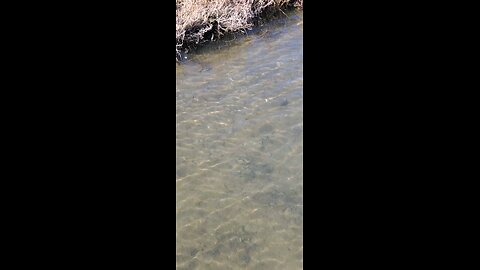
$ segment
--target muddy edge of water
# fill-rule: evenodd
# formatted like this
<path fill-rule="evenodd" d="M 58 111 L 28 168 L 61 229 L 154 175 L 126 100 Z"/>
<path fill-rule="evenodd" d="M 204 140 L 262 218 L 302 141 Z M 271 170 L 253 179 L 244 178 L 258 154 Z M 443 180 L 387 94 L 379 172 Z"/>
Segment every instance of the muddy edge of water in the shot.
<path fill-rule="evenodd" d="M 268 1 L 260 0 L 248 1 L 244 0 L 230 1 L 226 0 L 204 1 L 192 1 L 176 0 L 176 50 L 178 59 L 181 51 L 199 46 L 197 44 L 207 43 L 211 40 L 218 40 L 223 34 L 240 31 L 263 20 L 271 20 L 283 13 L 287 10 L 303 8 L 303 0 L 282 0 Z"/>

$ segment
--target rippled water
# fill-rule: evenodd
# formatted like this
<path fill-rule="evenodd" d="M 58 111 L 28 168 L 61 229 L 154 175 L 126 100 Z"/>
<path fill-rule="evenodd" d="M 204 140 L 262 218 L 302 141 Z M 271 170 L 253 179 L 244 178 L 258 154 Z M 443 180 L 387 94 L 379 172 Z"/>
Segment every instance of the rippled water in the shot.
<path fill-rule="evenodd" d="M 176 269 L 303 269 L 303 15 L 300 11 L 288 14 L 288 18 L 275 21 L 248 35 L 204 49 L 182 65 L 176 67 Z"/>

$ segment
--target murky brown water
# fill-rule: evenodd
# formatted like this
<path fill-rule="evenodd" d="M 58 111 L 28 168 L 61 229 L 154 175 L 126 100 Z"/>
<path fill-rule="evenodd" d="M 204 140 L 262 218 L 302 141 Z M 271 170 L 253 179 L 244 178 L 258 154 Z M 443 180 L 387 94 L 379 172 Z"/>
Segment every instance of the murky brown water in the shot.
<path fill-rule="evenodd" d="M 226 47 L 217 45 L 203 50 L 184 64 L 176 67 L 176 269 L 303 269 L 303 13 L 288 13 L 289 18 L 277 21 L 250 35 L 232 40 Z"/>

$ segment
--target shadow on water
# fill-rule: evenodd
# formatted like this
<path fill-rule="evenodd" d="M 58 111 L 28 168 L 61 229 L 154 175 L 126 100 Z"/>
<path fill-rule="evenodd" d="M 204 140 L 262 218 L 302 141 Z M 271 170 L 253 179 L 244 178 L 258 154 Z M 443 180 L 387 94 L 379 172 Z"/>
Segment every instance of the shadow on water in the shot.
<path fill-rule="evenodd" d="M 237 46 L 244 46 L 253 41 L 257 41 L 260 39 L 273 39 L 277 38 L 288 30 L 288 26 L 293 23 L 296 23 L 303 26 L 303 13 L 300 11 L 293 11 L 279 16 L 279 18 L 273 21 L 262 23 L 258 26 L 248 30 L 243 31 L 239 33 L 226 33 L 221 40 L 207 44 L 196 49 L 195 52 L 189 53 L 182 53 L 182 55 L 180 64 L 187 64 L 199 57 L 203 55 L 209 55 L 214 54 L 220 50 L 233 49 Z"/>
<path fill-rule="evenodd" d="M 286 17 L 267 24 L 242 36 L 237 35 L 199 50 L 176 68 L 176 269 L 303 269 L 303 12 L 292 12 Z"/>

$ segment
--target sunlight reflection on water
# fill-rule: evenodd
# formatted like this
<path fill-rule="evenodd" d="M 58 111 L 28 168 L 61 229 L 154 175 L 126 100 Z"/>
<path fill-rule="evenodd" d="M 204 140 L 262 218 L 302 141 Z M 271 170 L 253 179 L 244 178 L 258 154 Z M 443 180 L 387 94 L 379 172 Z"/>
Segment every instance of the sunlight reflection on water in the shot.
<path fill-rule="evenodd" d="M 227 47 L 216 45 L 202 50 L 188 61 L 176 68 L 176 269 L 303 269 L 303 12 L 289 13 L 289 18 L 277 21 L 250 35 L 238 38 Z"/>

